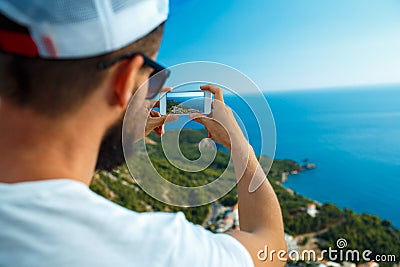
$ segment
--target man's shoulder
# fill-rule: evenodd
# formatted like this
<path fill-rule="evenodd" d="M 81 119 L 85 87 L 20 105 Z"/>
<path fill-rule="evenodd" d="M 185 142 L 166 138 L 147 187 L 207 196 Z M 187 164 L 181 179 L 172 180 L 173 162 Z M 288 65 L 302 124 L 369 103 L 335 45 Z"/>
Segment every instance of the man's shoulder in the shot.
<path fill-rule="evenodd" d="M 100 220 L 104 224 L 113 220 L 113 225 L 127 222 L 131 224 L 136 222 L 141 223 L 145 221 L 148 225 L 164 223 L 181 223 L 185 219 L 183 213 L 168 213 L 164 212 L 144 213 L 139 213 L 121 206 L 92 191 L 88 186 L 80 182 L 68 179 L 56 179 L 14 184 L 0 184 L 0 199 L 3 204 L 14 208 L 10 210 L 16 212 L 45 213 L 50 216 L 54 214 L 58 216 L 64 217 L 64 219 L 81 217 L 90 220 Z"/>
<path fill-rule="evenodd" d="M 16 243 L 14 233 L 18 232 L 21 240 L 34 240 L 36 244 L 55 244 L 51 247 L 39 248 L 55 250 L 62 254 L 66 246 L 80 255 L 100 254 L 99 258 L 87 259 L 102 261 L 105 255 L 117 262 L 147 262 L 158 263 L 162 266 L 172 265 L 176 266 L 225 266 L 250 266 L 251 259 L 243 246 L 233 238 L 225 234 L 214 234 L 188 221 L 182 212 L 174 213 L 159 212 L 145 213 L 140 213 L 124 208 L 93 192 L 86 185 L 71 181 L 51 181 L 53 182 L 10 186 L 0 185 L 0 199 L 6 207 L 0 211 L 0 226 L 10 231 L 3 231 L 0 238 Z M 236 264 L 240 262 L 248 262 L 245 264 Z M 20 224 L 12 223 L 19 220 Z"/>
<path fill-rule="evenodd" d="M 161 212 L 142 213 L 134 211 L 119 205 L 108 199 L 94 192 L 83 184 L 74 184 L 70 189 L 65 191 L 65 194 L 61 200 L 67 205 L 73 205 L 77 208 L 72 210 L 82 214 L 87 217 L 91 217 L 95 220 L 100 220 L 105 225 L 116 228 L 120 227 L 127 228 L 131 227 L 136 229 L 145 228 L 171 227 L 174 225 L 180 225 L 183 223 L 187 222 L 185 217 L 182 212 L 175 213 Z"/>
<path fill-rule="evenodd" d="M 24 227 L 28 225 L 35 225 L 36 229 L 41 229 L 54 235 L 83 233 L 87 235 L 94 235 L 101 233 L 104 238 L 118 237 L 121 242 L 126 238 L 129 242 L 146 237 L 146 239 L 168 239 L 173 237 L 183 225 L 187 222 L 183 213 L 169 213 L 163 212 L 141 213 L 127 209 L 91 191 L 85 184 L 76 181 L 65 179 L 14 184 L 12 185 L 0 184 L 0 200 L 5 208 L 0 214 L 5 220 L 0 220 L 0 225 L 5 223 L 9 227 L 15 227 L 7 221 L 25 220 Z M 63 228 L 57 227 L 61 221 Z"/>

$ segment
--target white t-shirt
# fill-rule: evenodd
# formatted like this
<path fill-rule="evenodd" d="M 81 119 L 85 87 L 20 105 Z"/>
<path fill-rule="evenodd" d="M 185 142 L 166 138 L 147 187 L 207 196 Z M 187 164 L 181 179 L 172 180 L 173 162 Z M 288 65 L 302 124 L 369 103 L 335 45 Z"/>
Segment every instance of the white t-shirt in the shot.
<path fill-rule="evenodd" d="M 186 220 L 183 213 L 137 213 L 121 207 L 94 193 L 84 184 L 73 180 L 60 179 L 12 184 L 0 184 L 0 266 L 44 266 L 60 267 L 99 266 L 171 266 L 175 267 L 220 266 L 254 266 L 250 255 L 240 242 L 226 234 L 214 234 Z"/>

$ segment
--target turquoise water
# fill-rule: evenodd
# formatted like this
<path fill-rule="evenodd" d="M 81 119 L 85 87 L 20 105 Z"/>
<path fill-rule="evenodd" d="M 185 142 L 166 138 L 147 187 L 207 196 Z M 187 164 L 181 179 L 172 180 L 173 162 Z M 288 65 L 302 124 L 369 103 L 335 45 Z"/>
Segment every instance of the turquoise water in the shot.
<path fill-rule="evenodd" d="M 278 93 L 265 94 L 275 118 L 277 133 L 276 159 L 293 159 L 299 162 L 305 158 L 317 164 L 317 169 L 304 172 L 296 176 L 290 176 L 286 186 L 305 196 L 321 202 L 331 202 L 341 207 L 346 207 L 361 213 L 370 213 L 392 221 L 395 226 L 400 227 L 400 86 L 376 86 L 361 88 L 348 88 Z M 243 107 L 238 101 L 232 98 L 227 100 L 230 106 L 240 114 Z M 254 128 L 255 120 L 249 120 L 245 122 L 247 130 Z M 259 146 L 260 139 L 250 137 L 255 147 Z"/>

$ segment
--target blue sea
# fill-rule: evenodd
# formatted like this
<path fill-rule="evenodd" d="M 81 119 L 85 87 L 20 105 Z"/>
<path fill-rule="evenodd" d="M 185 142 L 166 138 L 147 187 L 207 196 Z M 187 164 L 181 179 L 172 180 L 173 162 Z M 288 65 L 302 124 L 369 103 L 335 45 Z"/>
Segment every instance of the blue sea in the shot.
<path fill-rule="evenodd" d="M 285 186 L 292 189 L 300 194 L 322 203 L 331 202 L 343 208 L 347 207 L 359 213 L 368 213 L 377 215 L 384 219 L 390 220 L 396 227 L 400 227 L 400 85 L 392 86 L 379 86 L 296 91 L 288 92 L 269 93 L 265 94 L 275 119 L 277 140 L 275 159 L 291 159 L 301 162 L 304 158 L 318 165 L 316 169 L 291 176 Z M 229 104 L 236 111 L 240 114 L 244 106 L 232 97 Z M 249 120 L 244 122 L 249 130 L 254 127 L 254 120 Z M 261 145 L 253 142 L 261 139 L 249 137 L 255 147 Z M 270 140 L 263 140 L 264 144 Z"/>
<path fill-rule="evenodd" d="M 265 106 L 265 102 L 260 95 L 246 95 L 246 102 L 236 96 L 226 96 L 225 101 L 243 122 L 250 142 L 258 154 L 273 156 L 275 151 L 275 159 L 291 159 L 301 163 L 304 158 L 317 165 L 316 169 L 302 172 L 298 175 L 291 175 L 284 185 L 302 195 L 322 203 L 331 202 L 342 208 L 349 208 L 358 213 L 369 213 L 391 221 L 396 227 L 400 229 L 400 85 L 357 87 L 351 88 L 321 89 L 264 93 L 273 115 L 272 126 L 274 120 L 276 127 L 276 152 L 274 144 L 275 135 L 268 131 L 271 125 L 259 127 L 256 117 L 268 120 L 268 112 L 254 116 L 250 106 L 255 109 Z M 200 128 L 199 124 L 190 121 L 184 128 Z M 171 123 L 172 128 L 177 128 Z"/>

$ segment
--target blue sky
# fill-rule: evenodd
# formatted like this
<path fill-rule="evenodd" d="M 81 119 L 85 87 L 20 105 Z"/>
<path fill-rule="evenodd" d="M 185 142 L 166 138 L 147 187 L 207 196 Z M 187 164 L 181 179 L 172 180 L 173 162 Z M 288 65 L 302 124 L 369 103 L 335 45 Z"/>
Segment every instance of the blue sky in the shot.
<path fill-rule="evenodd" d="M 168 66 L 188 61 L 205 60 L 227 64 L 243 72 L 256 82 L 262 90 L 280 90 L 302 88 L 315 88 L 384 83 L 400 83 L 400 0 L 394 0 L 183 0 L 171 0 L 171 10 L 158 60 Z"/>

